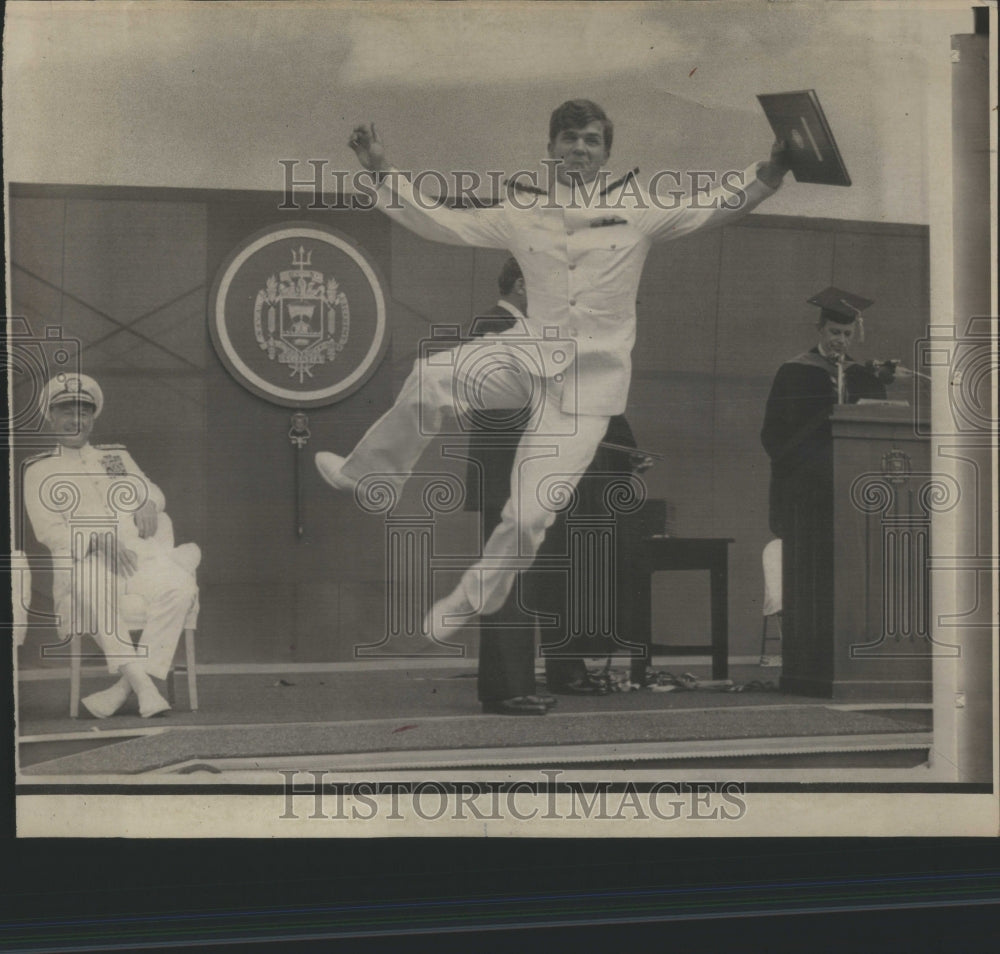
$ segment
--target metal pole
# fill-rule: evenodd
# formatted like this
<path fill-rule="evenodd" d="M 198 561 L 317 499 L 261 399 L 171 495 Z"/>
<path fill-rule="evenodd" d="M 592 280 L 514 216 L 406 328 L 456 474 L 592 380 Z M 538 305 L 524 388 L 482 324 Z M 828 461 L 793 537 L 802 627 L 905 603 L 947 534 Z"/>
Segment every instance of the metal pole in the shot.
<path fill-rule="evenodd" d="M 993 657 L 994 585 L 997 570 L 993 488 L 996 442 L 993 414 L 996 383 L 996 328 L 991 307 L 990 113 L 989 38 L 985 33 L 952 36 L 952 169 L 953 327 L 931 328 L 932 345 L 949 354 L 947 365 L 936 369 L 932 386 L 931 468 L 949 472 L 961 483 L 961 503 L 935 517 L 933 557 L 950 563 L 952 569 L 933 573 L 933 630 L 936 641 L 958 646 L 960 655 L 954 660 L 935 655 L 934 671 L 936 767 L 960 782 L 988 782 L 992 777 L 993 685 L 996 668 Z"/>

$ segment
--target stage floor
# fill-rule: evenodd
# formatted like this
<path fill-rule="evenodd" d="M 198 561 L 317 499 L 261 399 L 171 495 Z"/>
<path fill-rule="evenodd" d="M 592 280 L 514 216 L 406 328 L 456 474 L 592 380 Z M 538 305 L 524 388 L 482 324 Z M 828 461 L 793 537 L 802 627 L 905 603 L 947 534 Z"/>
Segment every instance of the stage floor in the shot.
<path fill-rule="evenodd" d="M 331 670 L 199 672 L 200 710 L 187 711 L 183 678 L 177 679 L 178 704 L 167 716 L 144 720 L 132 708 L 107 720 L 68 717 L 68 682 L 56 672 L 20 680 L 18 690 L 19 775 L 27 782 L 45 777 L 211 775 L 294 768 L 305 771 L 320 767 L 338 771 L 527 766 L 645 768 L 702 765 L 911 767 L 926 762 L 933 716 L 928 704 L 891 702 L 848 705 L 779 692 L 777 667 L 731 666 L 731 679 L 741 692 L 709 689 L 641 690 L 598 696 L 558 696 L 558 705 L 542 718 L 483 715 L 477 700 L 474 662 L 442 666 L 419 660 L 411 664 L 396 660 L 392 668 L 341 667 Z M 709 678 L 709 666 L 668 667 L 655 661 L 653 668 Z M 110 683 L 107 673 L 84 678 L 84 695 Z"/>

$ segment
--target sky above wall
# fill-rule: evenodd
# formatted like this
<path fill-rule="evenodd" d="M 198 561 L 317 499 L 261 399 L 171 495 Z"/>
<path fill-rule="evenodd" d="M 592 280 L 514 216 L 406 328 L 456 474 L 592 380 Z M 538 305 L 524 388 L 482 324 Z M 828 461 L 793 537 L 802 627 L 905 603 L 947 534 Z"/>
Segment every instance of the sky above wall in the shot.
<path fill-rule="evenodd" d="M 855 184 L 849 188 L 792 183 L 766 206 L 769 213 L 926 224 L 940 178 L 933 169 L 936 151 L 950 149 L 950 35 L 972 32 L 972 0 L 903 2 L 802 2 L 518 3 L 335 3 L 7 3 L 4 41 L 4 176 L 14 182 L 235 189 L 281 189 L 284 174 L 279 159 L 329 159 L 328 170 L 357 168 L 346 141 L 354 122 L 374 120 L 396 164 L 404 168 L 511 172 L 535 167 L 545 150 L 549 112 L 565 98 L 588 97 L 602 104 L 616 124 L 612 169 L 640 167 L 640 182 L 662 169 L 725 172 L 766 156 L 772 135 L 754 94 L 815 88 Z"/>

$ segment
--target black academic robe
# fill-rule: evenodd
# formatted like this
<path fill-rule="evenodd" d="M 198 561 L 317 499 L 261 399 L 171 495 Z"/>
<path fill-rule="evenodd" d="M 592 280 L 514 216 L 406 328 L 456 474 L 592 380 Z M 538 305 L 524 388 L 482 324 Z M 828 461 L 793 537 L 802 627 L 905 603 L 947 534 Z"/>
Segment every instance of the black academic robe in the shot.
<path fill-rule="evenodd" d="M 836 365 L 824 358 L 816 348 L 782 365 L 775 376 L 767 403 L 761 441 L 771 460 L 771 476 L 769 508 L 771 529 L 776 536 L 785 536 L 788 513 L 793 501 L 800 496 L 828 498 L 832 490 L 832 443 L 830 415 L 836 401 Z M 854 403 L 861 399 L 886 399 L 885 388 L 874 374 L 848 357 L 844 369 L 845 401 Z"/>
<path fill-rule="evenodd" d="M 834 559 L 832 410 L 836 402 L 837 367 L 814 349 L 781 366 L 776 375 L 768 398 L 761 440 L 771 460 L 770 529 L 782 539 L 783 668 L 786 675 L 810 679 L 820 672 L 832 641 Z M 876 376 L 848 358 L 844 371 L 845 400 L 851 404 L 862 398 L 885 399 L 885 388 Z"/>

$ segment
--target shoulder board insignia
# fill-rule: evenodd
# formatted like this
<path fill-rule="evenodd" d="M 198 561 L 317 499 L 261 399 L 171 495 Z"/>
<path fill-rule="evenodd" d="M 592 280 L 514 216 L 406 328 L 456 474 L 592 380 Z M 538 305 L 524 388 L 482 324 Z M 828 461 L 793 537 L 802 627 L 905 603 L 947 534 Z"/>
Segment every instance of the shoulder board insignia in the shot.
<path fill-rule="evenodd" d="M 601 190 L 600 195 L 604 196 L 608 193 L 618 188 L 622 187 L 639 174 L 639 167 L 635 167 L 619 179 L 614 181 Z"/>
<path fill-rule="evenodd" d="M 510 179 L 505 179 L 503 183 L 508 190 L 512 190 L 523 193 L 541 196 L 547 196 L 549 192 L 537 186 Z"/>
<path fill-rule="evenodd" d="M 126 450 L 126 446 L 122 444 L 113 444 L 97 444 L 93 445 L 95 449 L 102 450 Z"/>

